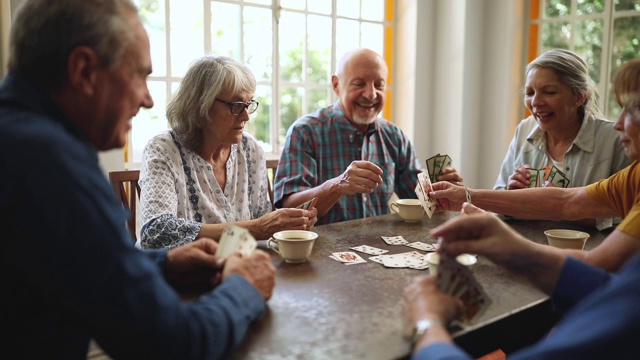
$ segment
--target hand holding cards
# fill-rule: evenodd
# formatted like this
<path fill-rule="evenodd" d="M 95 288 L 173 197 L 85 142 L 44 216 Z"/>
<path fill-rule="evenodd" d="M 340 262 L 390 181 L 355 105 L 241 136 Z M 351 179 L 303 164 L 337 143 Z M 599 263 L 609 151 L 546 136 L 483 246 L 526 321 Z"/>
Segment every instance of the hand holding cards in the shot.
<path fill-rule="evenodd" d="M 257 247 L 257 243 L 254 237 L 250 234 L 248 230 L 236 225 L 231 224 L 227 224 L 221 236 L 216 252 L 216 256 L 222 257 L 224 258 L 235 252 L 241 253 L 243 255 L 249 255 Z"/>
<path fill-rule="evenodd" d="M 491 300 L 477 281 L 469 268 L 462 264 L 455 258 L 446 254 L 439 254 L 439 259 L 438 269 L 436 275 L 437 279 L 437 283 L 440 290 L 458 299 L 463 303 L 463 312 L 458 320 L 464 324 L 468 325 L 488 308 L 491 303 Z"/>

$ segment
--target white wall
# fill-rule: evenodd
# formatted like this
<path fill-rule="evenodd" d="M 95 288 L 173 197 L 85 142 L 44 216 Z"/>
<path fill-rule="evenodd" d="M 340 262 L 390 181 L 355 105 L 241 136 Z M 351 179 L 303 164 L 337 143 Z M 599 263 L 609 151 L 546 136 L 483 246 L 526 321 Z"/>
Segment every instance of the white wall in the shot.
<path fill-rule="evenodd" d="M 447 153 L 452 157 L 454 166 L 460 170 L 468 187 L 492 188 L 516 124 L 520 120 L 522 111 L 520 92 L 524 65 L 522 53 L 523 27 L 525 17 L 524 2 L 504 0 L 399 0 L 396 8 L 398 21 L 396 47 L 396 81 L 394 85 L 394 120 L 411 136 L 419 158 L 423 160 L 438 153 Z"/>

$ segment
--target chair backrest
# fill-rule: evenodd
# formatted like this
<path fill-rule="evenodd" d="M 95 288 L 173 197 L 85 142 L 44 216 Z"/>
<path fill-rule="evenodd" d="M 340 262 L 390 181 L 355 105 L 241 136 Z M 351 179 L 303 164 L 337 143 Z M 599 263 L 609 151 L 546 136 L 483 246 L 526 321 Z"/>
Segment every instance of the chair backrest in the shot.
<path fill-rule="evenodd" d="M 139 170 L 126 170 L 124 171 L 115 171 L 109 172 L 109 179 L 117 197 L 119 198 L 123 206 L 130 211 L 130 217 L 127 224 L 134 241 L 137 241 L 136 226 L 136 206 L 140 193 L 140 187 L 138 183 L 139 177 Z"/>
<path fill-rule="evenodd" d="M 275 175 L 279 160 L 275 159 L 269 159 L 271 160 L 267 160 L 267 166 L 268 186 L 269 194 L 271 202 L 272 208 L 272 210 L 275 210 L 274 200 L 273 183 L 275 176 Z"/>

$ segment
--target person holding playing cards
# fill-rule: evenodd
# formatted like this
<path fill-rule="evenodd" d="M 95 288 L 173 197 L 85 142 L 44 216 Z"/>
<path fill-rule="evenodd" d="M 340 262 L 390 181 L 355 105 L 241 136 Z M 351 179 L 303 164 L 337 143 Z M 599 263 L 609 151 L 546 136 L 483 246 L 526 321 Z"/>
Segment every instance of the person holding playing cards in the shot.
<path fill-rule="evenodd" d="M 624 148 L 626 156 L 633 160 L 631 165 L 604 180 L 586 186 L 569 188 L 549 187 L 521 189 L 517 191 L 505 191 L 470 189 L 444 182 L 439 182 L 432 185 L 433 191 L 429 195 L 436 203 L 437 211 L 451 210 L 469 213 L 485 210 L 520 218 L 555 220 L 576 220 L 590 218 L 621 217 L 622 221 L 599 246 L 589 251 L 573 250 L 557 250 L 610 271 L 616 271 L 636 253 L 640 250 L 640 59 L 630 61 L 621 66 L 614 79 L 613 88 L 618 103 L 623 109 L 613 127 L 620 132 L 620 140 Z"/>
<path fill-rule="evenodd" d="M 0 264 L 3 290 L 0 299 L 0 323 L 3 329 L 2 349 L 8 358 L 37 359 L 86 359 L 92 339 L 113 359 L 229 359 L 253 322 L 261 317 L 275 285 L 275 269 L 267 252 L 256 250 L 246 256 L 234 254 L 223 259 L 216 256 L 217 243 L 209 238 L 171 250 L 142 251 L 134 247 L 125 223 L 129 215 L 115 195 L 99 164 L 98 152 L 124 147 L 132 118 L 142 108 L 151 108 L 154 104 L 147 85 L 147 78 L 152 72 L 150 42 L 135 5 L 129 0 L 23 0 L 13 17 L 9 49 L 9 71 L 0 86 L 0 161 L 7 170 L 0 178 L 0 248 Z"/>
<path fill-rule="evenodd" d="M 147 249 L 172 248 L 205 237 L 219 240 L 226 223 L 233 223 L 249 230 L 255 239 L 266 239 L 276 232 L 284 230 L 310 230 L 317 220 L 317 209 L 278 209 L 273 212 L 269 196 L 265 155 L 257 140 L 243 129 L 259 105 L 253 98 L 256 86 L 255 76 L 246 65 L 227 57 L 209 55 L 196 60 L 190 67 L 167 108 L 167 117 L 171 129 L 152 138 L 144 149 L 140 174 L 142 227 L 137 246 Z"/>
<path fill-rule="evenodd" d="M 532 115 L 518 125 L 493 189 L 512 190 L 538 186 L 581 187 L 609 177 L 632 163 L 630 158 L 626 157 L 613 122 L 605 119 L 598 108 L 598 94 L 593 81 L 589 76 L 587 63 L 575 53 L 564 49 L 554 49 L 540 55 L 527 66 L 524 93 L 524 103 Z M 613 226 L 613 218 L 600 218 L 587 223 L 601 230 Z"/>
<path fill-rule="evenodd" d="M 394 193 L 400 198 L 416 198 L 417 175 L 424 170 L 415 154 L 412 144 L 399 127 L 377 116 L 384 106 L 388 68 L 382 56 L 369 49 L 360 48 L 348 52 L 341 58 L 331 79 L 334 91 L 340 99 L 336 103 L 299 119 L 288 129 L 284 147 L 275 176 L 274 193 L 276 207 L 295 207 L 315 197 L 317 201 L 319 224 L 324 224 L 385 214 L 389 213 L 388 204 Z M 462 183 L 462 177 L 454 168 L 447 168 L 438 179 Z"/>
<path fill-rule="evenodd" d="M 631 359 L 637 357 L 637 340 L 640 335 L 640 255 L 634 251 L 629 254 L 629 263 L 618 273 L 610 273 L 567 256 L 556 248 L 538 244 L 523 237 L 498 218 L 489 214 L 475 214 L 456 218 L 431 230 L 430 236 L 441 239 L 438 251 L 442 256 L 453 257 L 463 253 L 474 253 L 485 256 L 494 263 L 530 280 L 535 286 L 550 295 L 555 308 L 565 314 L 548 335 L 535 344 L 506 355 L 509 360 L 526 359 Z M 403 307 L 405 323 L 414 345 L 412 359 L 472 359 L 469 355 L 456 346 L 448 330 L 448 323 L 464 315 L 469 309 L 463 305 L 464 300 L 448 294 L 439 289 L 436 276 L 422 276 L 415 279 L 403 292 Z M 640 131 L 640 115 L 635 115 L 636 128 Z M 637 102 L 634 107 L 624 111 L 640 112 Z"/>

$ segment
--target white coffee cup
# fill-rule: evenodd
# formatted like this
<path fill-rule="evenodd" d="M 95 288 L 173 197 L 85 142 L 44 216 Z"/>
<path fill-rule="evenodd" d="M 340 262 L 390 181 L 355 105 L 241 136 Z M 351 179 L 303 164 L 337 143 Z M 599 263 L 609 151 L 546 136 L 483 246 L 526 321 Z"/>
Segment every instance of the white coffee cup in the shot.
<path fill-rule="evenodd" d="M 549 245 L 560 248 L 573 249 L 583 250 L 586 242 L 590 235 L 590 234 L 581 231 L 565 229 L 552 229 L 544 232 L 547 238 Z"/>
<path fill-rule="evenodd" d="M 437 275 L 439 263 L 439 253 L 432 252 L 425 255 L 426 260 L 429 264 L 430 274 Z M 456 257 L 456 261 L 461 264 L 467 266 L 475 264 L 477 262 L 477 258 L 475 256 L 468 254 L 461 254 Z"/>
<path fill-rule="evenodd" d="M 286 230 L 284 231 L 276 232 L 267 242 L 268 247 L 279 253 L 286 263 L 300 263 L 306 261 L 310 256 L 314 243 L 318 236 L 316 233 L 310 231 L 300 230 Z"/>
<path fill-rule="evenodd" d="M 416 199 L 400 199 L 390 204 L 391 211 L 397 214 L 406 222 L 419 222 L 422 218 L 425 212 L 421 205 L 420 200 Z"/>

